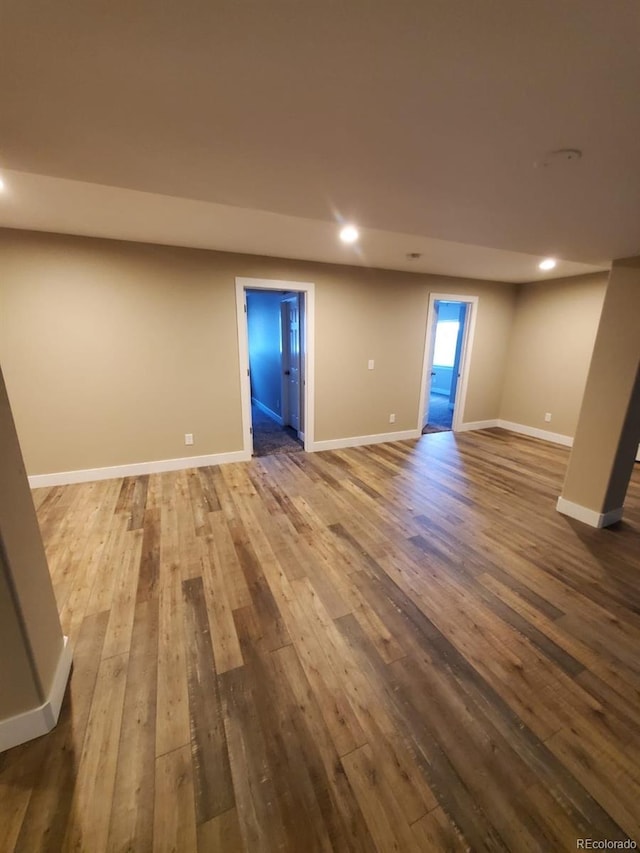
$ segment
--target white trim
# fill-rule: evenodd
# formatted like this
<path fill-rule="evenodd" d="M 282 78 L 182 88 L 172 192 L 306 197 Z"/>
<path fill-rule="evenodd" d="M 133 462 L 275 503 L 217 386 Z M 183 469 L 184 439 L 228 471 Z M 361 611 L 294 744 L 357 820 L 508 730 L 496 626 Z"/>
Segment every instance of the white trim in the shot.
<path fill-rule="evenodd" d="M 65 635 L 61 653 L 59 658 L 48 698 L 42 705 L 7 719 L 0 721 L 0 752 L 4 751 L 34 738 L 42 736 L 53 729 L 57 723 L 69 676 L 72 660 L 71 647 Z"/>
<path fill-rule="evenodd" d="M 471 422 L 464 422 L 459 425 L 456 431 L 459 432 L 480 430 L 499 427 L 500 423 L 499 419 L 490 419 L 492 420 L 487 420 Z"/>
<path fill-rule="evenodd" d="M 282 417 L 254 397 L 252 397 L 251 400 L 252 404 L 256 406 L 260 410 L 272 419 L 282 426 L 284 422 Z"/>
<path fill-rule="evenodd" d="M 251 457 L 244 451 L 235 451 L 231 452 L 146 462 L 91 469 L 87 469 L 28 476 L 30 488 L 65 485 L 78 483 L 179 470 L 223 464 L 228 463 L 248 461 Z"/>
<path fill-rule="evenodd" d="M 251 408 L 250 402 L 251 398 L 251 386 L 249 372 L 248 334 L 246 302 L 246 298 L 244 285 L 236 277 L 236 309 L 240 388 L 242 425 L 243 449 L 251 457 L 253 453 L 253 442 Z"/>
<path fill-rule="evenodd" d="M 63 647 L 52 683 L 48 702 L 52 715 L 52 727 L 57 723 L 71 669 L 72 659 L 72 651 L 68 636 L 63 636 Z"/>
<path fill-rule="evenodd" d="M 341 438 L 328 440 L 317 441 L 313 446 L 312 451 L 319 451 L 330 450 L 384 443 L 420 438 L 421 434 L 421 430 L 408 430 L 399 432 Z"/>
<path fill-rule="evenodd" d="M 515 433 L 520 434 L 569 447 L 573 446 L 573 437 L 525 425 L 507 421 L 500 419 L 492 419 L 483 421 L 467 422 L 463 422 L 456 428 L 456 432 L 472 431 L 493 428 L 501 428 Z"/>
<path fill-rule="evenodd" d="M 573 437 L 525 425 L 499 419 L 497 422 L 498 427 L 514 432 L 565 446 L 571 447 L 573 444 Z"/>
<path fill-rule="evenodd" d="M 600 513 L 587 507 L 569 501 L 561 496 L 558 499 L 556 507 L 557 511 L 572 518 L 596 528 L 601 528 L 609 526 L 621 520 L 623 516 L 623 507 L 616 508 L 605 513 Z"/>
<path fill-rule="evenodd" d="M 315 399 L 315 284 L 311 282 L 288 281 L 258 278 L 236 277 L 236 313 L 238 338 L 243 440 L 243 451 L 247 458 L 251 458 L 253 451 L 253 439 L 251 431 L 251 398 L 249 374 L 248 336 L 247 319 L 245 309 L 245 290 L 249 289 L 305 292 L 305 309 L 304 313 L 305 333 L 305 348 L 304 405 L 304 446 L 306 451 L 314 450 Z"/>
<path fill-rule="evenodd" d="M 90 469 L 85 469 L 28 476 L 30 488 L 48 487 L 157 473 L 246 461 L 251 460 L 251 452 L 242 450 L 231 452 L 153 461 Z M 307 451 L 331 449 L 418 438 L 423 433 L 421 429 L 367 436 L 356 436 L 311 443 L 308 438 L 308 431 L 298 433 Z M 486 429 L 497 427 L 566 446 L 571 446 L 573 441 L 572 437 L 498 419 L 462 423 L 457 427 L 456 432 Z M 248 421 L 250 427 L 250 414 Z"/>
<path fill-rule="evenodd" d="M 460 365 L 460 379 L 457 385 L 453 413 L 452 431 L 456 432 L 462 429 L 462 418 L 466 402 L 471 359 L 475 334 L 475 329 L 479 297 L 466 295 L 454 294 L 431 293 L 429 297 L 429 303 L 425 335 L 422 375 L 417 427 L 420 433 L 425 423 L 425 410 L 431 382 L 431 376 L 432 338 L 434 333 L 435 301 L 441 301 L 462 302 L 468 305 Z"/>

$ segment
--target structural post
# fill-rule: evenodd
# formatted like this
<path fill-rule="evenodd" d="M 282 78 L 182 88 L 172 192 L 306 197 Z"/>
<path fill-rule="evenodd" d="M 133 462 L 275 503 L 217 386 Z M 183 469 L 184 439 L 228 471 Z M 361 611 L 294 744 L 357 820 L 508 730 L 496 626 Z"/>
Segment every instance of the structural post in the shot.
<path fill-rule="evenodd" d="M 3 377 L 0 370 L 0 752 L 45 733 L 56 725 L 71 666 L 71 653 L 61 629 L 53 590 L 44 549 Z"/>
<path fill-rule="evenodd" d="M 615 261 L 609 278 L 574 442 L 563 490 L 557 505 L 558 511 L 596 527 L 605 527 L 622 519 L 624 501 L 640 440 L 640 257 Z"/>

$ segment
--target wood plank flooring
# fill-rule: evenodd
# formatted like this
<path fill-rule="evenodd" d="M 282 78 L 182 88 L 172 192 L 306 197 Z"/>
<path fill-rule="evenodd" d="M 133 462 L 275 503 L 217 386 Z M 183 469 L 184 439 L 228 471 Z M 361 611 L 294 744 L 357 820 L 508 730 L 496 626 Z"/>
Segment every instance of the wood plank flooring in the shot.
<path fill-rule="evenodd" d="M 564 449 L 494 429 L 478 433 L 428 435 L 417 441 L 313 454 L 268 457 L 241 464 L 38 490 L 34 494 L 64 629 L 74 642 L 74 668 L 58 726 L 50 735 L 0 755 L 0 851 L 293 851 L 570 851 L 578 838 L 640 841 L 640 473 L 635 471 L 622 524 L 597 532 L 555 512 L 568 455 Z"/>

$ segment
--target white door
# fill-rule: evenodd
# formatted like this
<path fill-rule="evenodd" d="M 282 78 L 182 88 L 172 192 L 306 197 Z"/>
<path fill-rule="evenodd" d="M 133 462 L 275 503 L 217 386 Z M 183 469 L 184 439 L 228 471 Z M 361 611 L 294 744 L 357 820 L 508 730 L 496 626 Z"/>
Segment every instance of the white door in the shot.
<path fill-rule="evenodd" d="M 426 382 L 425 405 L 422 418 L 422 425 L 423 429 L 427 425 L 428 421 L 430 398 L 430 392 L 433 373 L 433 364 L 435 347 L 437 323 L 438 323 L 439 301 L 433 302 L 433 309 L 431 321 L 431 328 L 428 359 L 426 375 Z"/>
<path fill-rule="evenodd" d="M 281 304 L 282 330 L 283 407 L 283 422 L 296 430 L 300 430 L 300 397 L 301 385 L 300 319 L 299 294 L 284 297 Z"/>
<path fill-rule="evenodd" d="M 460 303 L 459 314 L 459 324 L 454 361 L 453 370 L 449 400 L 450 409 L 454 410 L 458 384 L 460 377 L 460 364 L 462 355 L 462 351 L 465 333 L 467 306 L 465 303 Z"/>

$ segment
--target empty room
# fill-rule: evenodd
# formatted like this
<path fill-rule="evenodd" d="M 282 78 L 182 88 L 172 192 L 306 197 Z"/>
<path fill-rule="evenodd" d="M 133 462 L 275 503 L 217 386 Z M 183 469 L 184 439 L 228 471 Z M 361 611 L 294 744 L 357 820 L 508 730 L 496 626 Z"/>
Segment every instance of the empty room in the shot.
<path fill-rule="evenodd" d="M 132 2 L 121 7 L 10 1 L 2 8 L 0 192 L 0 851 L 247 851 L 557 851 L 635 848 L 640 841 L 640 239 L 640 171 L 637 167 L 640 8 L 634 0 L 399 2 Z"/>

